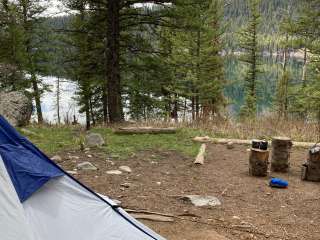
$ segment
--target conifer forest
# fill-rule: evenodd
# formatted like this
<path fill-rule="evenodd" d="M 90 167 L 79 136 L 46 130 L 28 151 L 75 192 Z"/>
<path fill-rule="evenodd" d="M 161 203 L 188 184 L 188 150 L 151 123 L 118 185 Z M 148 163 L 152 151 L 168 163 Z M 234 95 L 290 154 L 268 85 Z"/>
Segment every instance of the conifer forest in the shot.
<path fill-rule="evenodd" d="M 50 100 L 55 112 L 53 121 L 60 123 L 66 120 L 61 108 L 65 103 L 60 99 L 63 91 L 60 86 L 64 81 L 72 82 L 76 87 L 73 98 L 76 103 L 78 111 L 73 118 L 81 114 L 87 127 L 98 124 L 118 123 L 129 120 L 138 121 L 158 120 L 165 121 L 209 121 L 220 118 L 253 119 L 269 114 L 281 120 L 294 119 L 305 121 L 320 121 L 320 0 L 314 0 L 158 0 L 150 1 L 128 0 L 64 0 L 54 2 L 37 0 L 0 0 L 0 91 L 23 91 L 33 100 L 35 119 L 40 123 L 47 121 L 44 116 L 43 96 L 50 91 L 54 97 Z M 54 76 L 54 90 L 43 81 L 43 76 Z M 59 10 L 51 11 L 52 4 L 59 4 Z"/>

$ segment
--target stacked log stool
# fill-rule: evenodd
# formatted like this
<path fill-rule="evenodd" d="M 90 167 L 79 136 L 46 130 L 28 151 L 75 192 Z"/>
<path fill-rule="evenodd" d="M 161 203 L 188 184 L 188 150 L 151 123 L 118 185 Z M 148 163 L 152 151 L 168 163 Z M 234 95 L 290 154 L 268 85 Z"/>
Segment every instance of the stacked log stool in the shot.
<path fill-rule="evenodd" d="M 272 140 L 272 155 L 271 166 L 271 170 L 275 172 L 281 172 L 285 173 L 288 172 L 290 165 L 290 155 L 292 146 L 292 142 L 290 138 L 284 137 L 274 137 Z"/>
<path fill-rule="evenodd" d="M 320 182 L 320 147 L 318 146 L 314 146 L 316 147 L 311 148 L 309 152 L 308 160 L 307 161 L 302 167 L 302 180 L 312 181 L 316 182 Z"/>
<path fill-rule="evenodd" d="M 250 151 L 249 166 L 249 174 L 252 176 L 260 177 L 264 177 L 268 175 L 268 167 L 269 161 L 268 163 L 269 156 L 269 152 L 268 150 L 264 150 L 252 148 Z"/>

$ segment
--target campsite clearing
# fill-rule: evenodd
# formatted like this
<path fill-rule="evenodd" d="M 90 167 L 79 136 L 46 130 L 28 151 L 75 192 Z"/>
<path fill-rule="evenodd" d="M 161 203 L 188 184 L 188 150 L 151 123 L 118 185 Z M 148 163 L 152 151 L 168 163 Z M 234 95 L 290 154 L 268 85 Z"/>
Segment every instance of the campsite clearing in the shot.
<path fill-rule="evenodd" d="M 175 150 L 157 149 L 139 150 L 133 154 L 120 158 L 106 153 L 105 149 L 94 149 L 86 153 L 75 150 L 63 150 L 54 153 L 64 157 L 64 161 L 59 164 L 66 170 L 73 171 L 80 162 L 89 161 L 98 167 L 97 171 L 78 171 L 75 177 L 98 192 L 120 201 L 125 208 L 150 211 L 164 213 L 176 216 L 174 222 L 164 222 L 144 221 L 144 223 L 169 240 L 186 240 L 201 239 L 217 240 L 221 239 L 210 232 L 214 231 L 231 240 L 246 239 L 268 240 L 301 239 L 316 240 L 320 239 L 320 189 L 318 183 L 304 182 L 300 180 L 300 166 L 306 160 L 307 149 L 293 149 L 290 174 L 271 174 L 271 176 L 284 178 L 289 181 L 289 189 L 273 189 L 268 186 L 269 177 L 261 178 L 250 177 L 248 173 L 248 154 L 245 146 L 237 145 L 231 150 L 224 145 L 208 144 L 205 165 L 196 167 L 193 163 L 194 157 Z M 220 207 L 212 207 L 198 208 L 176 196 L 192 195 L 196 194 L 215 196 L 223 203 Z M 106 171 L 115 170 L 124 165 L 132 168 L 132 173 L 124 173 L 120 175 L 107 175 Z M 127 136 L 128 143 L 132 142 L 133 136 Z M 190 146 L 191 149 L 197 149 L 199 145 Z M 87 154 L 93 155 L 89 160 Z M 166 136 L 159 135 L 156 137 L 161 138 Z"/>

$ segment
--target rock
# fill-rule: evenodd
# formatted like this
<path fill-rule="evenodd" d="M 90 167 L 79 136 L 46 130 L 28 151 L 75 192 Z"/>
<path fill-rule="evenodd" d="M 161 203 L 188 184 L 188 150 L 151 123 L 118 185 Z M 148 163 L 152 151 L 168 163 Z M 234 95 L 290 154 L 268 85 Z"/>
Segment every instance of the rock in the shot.
<path fill-rule="evenodd" d="M 99 147 L 105 145 L 105 142 L 101 134 L 95 133 L 91 133 L 87 134 L 85 138 L 86 146 L 93 147 Z"/>
<path fill-rule="evenodd" d="M 130 183 L 124 183 L 120 185 L 122 187 L 129 188 L 133 185 Z"/>
<path fill-rule="evenodd" d="M 58 163 L 62 161 L 62 158 L 58 155 L 56 155 L 52 157 L 51 160 Z"/>
<path fill-rule="evenodd" d="M 197 207 L 212 206 L 220 206 L 221 204 L 220 200 L 217 198 L 212 196 L 208 196 L 192 195 L 188 195 L 181 198 L 184 200 L 190 201 L 193 205 Z"/>
<path fill-rule="evenodd" d="M 3 115 L 13 126 L 17 127 L 26 126 L 29 122 L 32 114 L 33 108 L 31 99 L 30 99 L 20 92 L 10 92 L 6 93 L 4 92 L 0 92 L 0 115 Z"/>
<path fill-rule="evenodd" d="M 76 171 L 67 171 L 68 174 L 73 175 L 77 175 L 79 173 Z"/>
<path fill-rule="evenodd" d="M 105 172 L 110 175 L 120 175 L 123 173 L 119 170 L 112 170 Z"/>
<path fill-rule="evenodd" d="M 234 143 L 232 142 L 228 142 L 227 145 L 227 149 L 233 149 L 234 147 Z"/>
<path fill-rule="evenodd" d="M 116 164 L 114 162 L 110 160 L 106 160 L 106 163 L 111 165 L 114 166 Z"/>
<path fill-rule="evenodd" d="M 90 155 L 87 155 L 88 158 L 92 158 L 93 156 L 89 154 Z"/>
<path fill-rule="evenodd" d="M 132 171 L 130 167 L 126 166 L 120 166 L 119 169 L 124 172 L 131 173 L 132 173 Z"/>
<path fill-rule="evenodd" d="M 89 162 L 83 162 L 77 165 L 78 170 L 79 169 L 84 170 L 90 170 L 95 171 L 99 169 L 91 163 Z"/>

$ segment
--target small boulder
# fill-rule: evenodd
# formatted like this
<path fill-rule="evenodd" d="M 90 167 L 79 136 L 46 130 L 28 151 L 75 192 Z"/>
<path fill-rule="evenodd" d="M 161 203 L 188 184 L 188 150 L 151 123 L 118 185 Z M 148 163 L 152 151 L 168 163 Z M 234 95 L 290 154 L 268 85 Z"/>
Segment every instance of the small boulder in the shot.
<path fill-rule="evenodd" d="M 105 145 L 105 142 L 101 134 L 95 133 L 90 133 L 86 135 L 85 140 L 86 146 L 91 147 L 99 147 Z"/>
<path fill-rule="evenodd" d="M 234 147 L 234 143 L 231 141 L 227 143 L 227 149 L 233 149 Z"/>
<path fill-rule="evenodd" d="M 89 162 L 81 162 L 83 163 L 79 163 L 77 166 L 78 169 L 84 170 L 88 170 L 95 171 L 99 169 L 91 163 Z"/>
<path fill-rule="evenodd" d="M 58 155 L 56 155 L 52 157 L 51 160 L 58 163 L 62 162 L 62 158 Z"/>
<path fill-rule="evenodd" d="M 124 172 L 131 173 L 132 173 L 132 171 L 130 167 L 126 166 L 120 166 L 119 169 Z"/>
<path fill-rule="evenodd" d="M 105 172 L 110 175 L 120 175 L 123 173 L 119 170 L 112 170 Z"/>
<path fill-rule="evenodd" d="M 27 97 L 21 92 L 0 92 L 0 115 L 3 115 L 13 126 L 17 127 L 26 126 L 29 122 L 32 114 L 33 108 L 31 99 Z"/>
<path fill-rule="evenodd" d="M 68 174 L 73 175 L 77 175 L 79 173 L 76 171 L 67 171 Z"/>
<path fill-rule="evenodd" d="M 212 206 L 220 206 L 221 204 L 220 200 L 217 198 L 212 196 L 208 196 L 192 195 L 187 195 L 182 198 L 183 200 L 190 201 L 193 205 L 197 207 Z"/>

